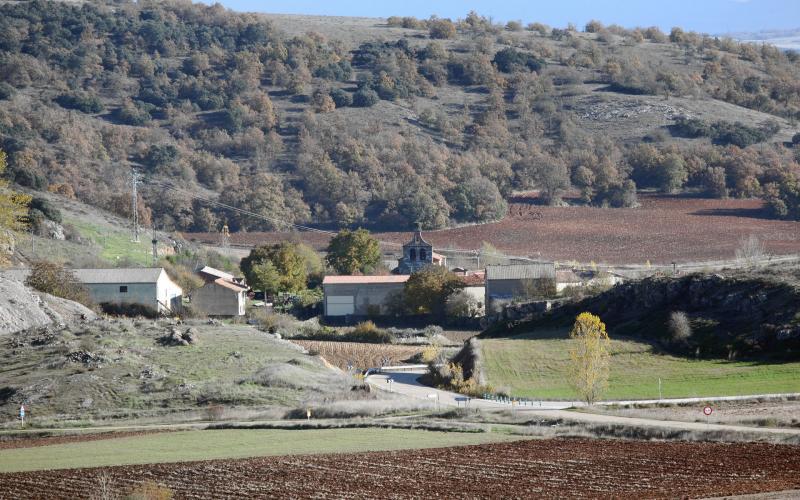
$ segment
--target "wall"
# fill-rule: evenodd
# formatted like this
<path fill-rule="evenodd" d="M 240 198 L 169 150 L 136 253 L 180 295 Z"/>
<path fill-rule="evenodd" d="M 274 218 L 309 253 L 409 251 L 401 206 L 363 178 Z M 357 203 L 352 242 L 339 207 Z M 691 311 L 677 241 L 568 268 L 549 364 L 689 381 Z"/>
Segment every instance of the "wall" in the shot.
<path fill-rule="evenodd" d="M 106 303 L 140 304 L 156 309 L 158 305 L 156 300 L 157 296 L 156 283 L 103 283 L 101 284 L 86 284 L 93 300 L 98 303 Z M 127 286 L 127 293 L 122 293 L 119 291 L 121 286 Z"/>
<path fill-rule="evenodd" d="M 224 287 L 212 282 L 210 282 L 191 293 L 191 303 L 193 308 L 210 316 L 235 316 L 244 314 L 244 292 L 238 292 Z"/>
<path fill-rule="evenodd" d="M 354 299 L 355 315 L 368 315 L 368 305 L 380 305 L 382 314 L 386 313 L 385 302 L 388 296 L 394 292 L 402 292 L 404 288 L 404 283 L 371 283 L 367 284 L 328 284 L 324 285 L 326 316 L 327 314 L 327 296 L 352 296 Z"/>
<path fill-rule="evenodd" d="M 546 279 L 498 279 L 486 280 L 486 291 L 487 313 L 499 302 L 510 302 L 516 298 L 524 299 L 534 290 L 542 287 L 548 280 L 552 282 L 554 280 L 545 278 Z"/>

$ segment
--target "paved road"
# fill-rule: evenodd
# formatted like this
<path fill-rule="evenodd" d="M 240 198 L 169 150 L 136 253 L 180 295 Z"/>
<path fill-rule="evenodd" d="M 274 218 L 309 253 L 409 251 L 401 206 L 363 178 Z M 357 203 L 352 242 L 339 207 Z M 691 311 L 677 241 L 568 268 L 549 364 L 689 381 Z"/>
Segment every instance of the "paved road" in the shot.
<path fill-rule="evenodd" d="M 757 427 L 650 419 L 605 415 L 565 410 L 574 407 L 586 407 L 584 402 L 535 401 L 532 406 L 514 406 L 513 410 L 533 417 L 556 418 L 593 424 L 616 424 L 628 426 L 653 427 L 691 431 L 730 431 L 784 435 L 788 437 L 800 436 L 800 429 Z M 458 401 L 464 397 L 459 394 L 422 385 L 417 380 L 424 372 L 420 370 L 412 371 L 394 371 L 367 376 L 367 382 L 379 389 L 393 392 L 420 399 L 428 399 L 428 394 L 436 394 L 439 402 L 442 406 L 464 406 L 468 404 L 470 408 L 491 409 L 513 409 L 509 404 L 474 398 L 467 403 Z M 697 402 L 708 401 L 708 398 L 683 398 L 674 400 L 653 400 L 654 403 L 689 402 Z M 723 397 L 716 400 L 745 399 L 747 397 Z M 624 404 L 633 402 L 619 401 L 604 404 Z M 394 381 L 390 385 L 386 380 L 390 378 Z M 648 403 L 645 401 L 634 401 L 638 403 Z"/>

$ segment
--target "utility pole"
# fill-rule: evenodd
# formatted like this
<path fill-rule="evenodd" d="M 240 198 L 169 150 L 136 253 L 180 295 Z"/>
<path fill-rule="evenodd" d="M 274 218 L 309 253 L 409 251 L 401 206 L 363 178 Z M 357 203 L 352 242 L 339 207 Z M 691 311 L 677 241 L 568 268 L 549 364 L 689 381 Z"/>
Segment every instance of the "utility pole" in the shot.
<path fill-rule="evenodd" d="M 230 241 L 230 237 L 229 228 L 226 222 L 224 224 L 221 231 L 221 246 L 223 251 L 223 255 L 227 257 L 229 253 Z"/>
<path fill-rule="evenodd" d="M 153 267 L 157 266 L 158 259 L 157 252 L 157 242 L 156 227 L 155 220 L 153 220 L 152 225 L 152 251 Z"/>
<path fill-rule="evenodd" d="M 139 242 L 138 213 L 138 199 L 137 186 L 139 182 L 139 173 L 133 169 L 131 171 L 131 192 L 132 214 L 132 242 Z"/>

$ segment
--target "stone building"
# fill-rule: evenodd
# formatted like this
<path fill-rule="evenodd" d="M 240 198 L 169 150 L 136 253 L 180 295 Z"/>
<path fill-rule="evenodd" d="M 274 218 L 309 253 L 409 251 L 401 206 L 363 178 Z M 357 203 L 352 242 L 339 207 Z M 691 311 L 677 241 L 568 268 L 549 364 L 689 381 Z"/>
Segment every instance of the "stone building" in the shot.
<path fill-rule="evenodd" d="M 403 245 L 403 257 L 398 260 L 398 267 L 394 270 L 395 274 L 405 275 L 409 275 L 429 265 L 446 266 L 446 257 L 433 251 L 432 245 L 423 239 L 421 231 L 415 231 L 410 241 Z"/>

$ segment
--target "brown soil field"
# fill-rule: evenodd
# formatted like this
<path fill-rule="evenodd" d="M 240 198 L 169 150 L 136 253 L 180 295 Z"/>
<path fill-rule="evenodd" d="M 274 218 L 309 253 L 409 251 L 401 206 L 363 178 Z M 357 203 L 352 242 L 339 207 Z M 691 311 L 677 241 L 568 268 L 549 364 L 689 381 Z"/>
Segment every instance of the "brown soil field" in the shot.
<path fill-rule="evenodd" d="M 477 498 L 524 497 L 617 498 L 697 498 L 788 490 L 800 488 L 800 447 L 787 445 L 625 441 L 617 440 L 557 439 L 553 440 L 529 440 L 510 443 L 410 451 L 277 457 L 18 473 L 0 475 L 0 498 L 71 498 L 90 495 L 103 481 L 119 493 L 125 493 L 145 482 L 154 482 L 172 490 L 176 498 L 269 497 L 403 498 L 462 497 Z"/>
<path fill-rule="evenodd" d="M 640 207 L 635 209 L 609 209 L 581 206 L 550 207 L 537 205 L 534 197 L 518 196 L 511 200 L 508 216 L 500 222 L 425 232 L 425 237 L 437 250 L 458 249 L 478 249 L 483 241 L 489 242 L 499 250 L 511 255 L 566 261 L 592 262 L 615 264 L 688 262 L 732 259 L 743 238 L 753 235 L 759 236 L 771 254 L 800 254 L 800 222 L 775 220 L 767 217 L 762 201 L 757 199 L 715 199 L 647 194 L 640 196 Z M 302 232 L 254 232 L 231 234 L 231 244 L 249 246 L 286 240 L 301 240 L 321 250 L 331 238 L 326 234 Z M 394 251 L 409 238 L 409 232 L 383 232 L 374 234 L 384 245 L 385 250 Z M 212 233 L 185 233 L 185 239 L 218 244 L 220 235 Z"/>
<path fill-rule="evenodd" d="M 364 369 L 383 365 L 392 365 L 400 363 L 423 351 L 425 346 L 410 346 L 383 344 L 372 344 L 352 342 L 321 341 L 307 340 L 293 340 L 293 342 L 303 347 L 309 351 L 319 353 L 325 360 L 341 369 L 347 369 L 348 364 L 352 363 L 355 369 Z"/>
<path fill-rule="evenodd" d="M 17 436 L 9 437 L 0 437 L 0 450 L 4 449 L 27 448 L 86 441 L 92 441 L 108 439 L 113 439 L 138 436 L 169 431 L 165 430 L 163 431 L 147 431 L 125 432 L 105 432 L 85 434 L 75 434 L 55 436 L 35 437 L 21 437 Z"/>

